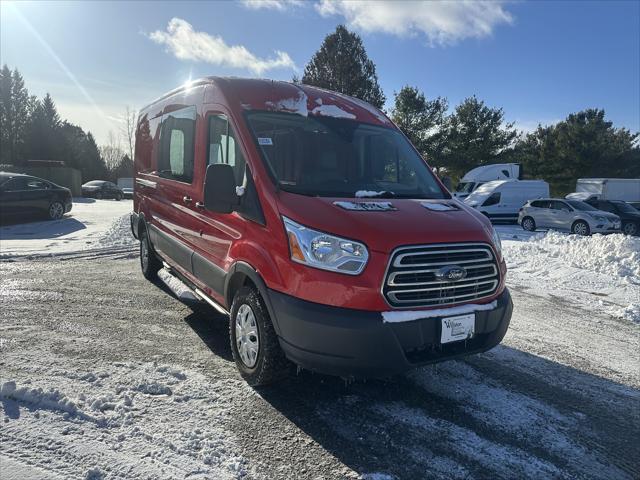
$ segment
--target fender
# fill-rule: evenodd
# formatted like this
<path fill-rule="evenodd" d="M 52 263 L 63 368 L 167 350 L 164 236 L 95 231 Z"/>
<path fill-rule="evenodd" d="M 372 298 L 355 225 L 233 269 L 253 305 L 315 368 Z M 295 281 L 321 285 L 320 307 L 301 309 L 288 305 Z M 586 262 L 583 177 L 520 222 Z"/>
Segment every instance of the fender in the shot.
<path fill-rule="evenodd" d="M 236 261 L 230 268 L 226 275 L 224 289 L 224 296 L 227 304 L 230 310 L 233 299 L 230 298 L 233 292 L 233 286 L 231 283 L 233 278 L 236 273 L 241 273 L 250 279 L 254 284 L 258 290 L 264 302 L 274 326 L 276 332 L 280 337 L 280 330 L 273 306 L 270 299 L 269 290 L 259 273 L 249 264 L 243 261 Z"/>

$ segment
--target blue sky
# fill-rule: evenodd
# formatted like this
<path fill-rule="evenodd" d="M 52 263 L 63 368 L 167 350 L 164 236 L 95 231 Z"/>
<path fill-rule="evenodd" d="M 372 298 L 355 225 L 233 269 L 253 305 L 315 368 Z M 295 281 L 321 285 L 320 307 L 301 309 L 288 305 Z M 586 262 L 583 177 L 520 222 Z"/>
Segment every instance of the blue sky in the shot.
<path fill-rule="evenodd" d="M 127 104 L 136 109 L 191 78 L 207 75 L 258 76 L 286 80 L 302 70 L 323 39 L 340 22 L 361 34 L 370 58 L 376 63 L 380 82 L 390 107 L 394 93 L 407 83 L 419 87 L 428 97 L 447 96 L 451 106 L 474 94 L 492 106 L 504 107 L 506 118 L 526 130 L 565 118 L 568 113 L 591 107 L 604 108 L 614 125 L 640 131 L 640 1 L 498 2 L 486 3 L 396 3 L 380 1 L 370 4 L 290 0 L 270 0 L 263 4 L 247 0 L 240 2 L 42 2 L 3 1 L 0 5 L 0 61 L 21 71 L 31 92 L 40 96 L 50 91 L 63 117 L 94 132 L 99 142 L 106 141 L 109 130 L 118 131 L 118 119 Z M 175 18 L 173 30 L 169 31 L 169 22 Z"/>

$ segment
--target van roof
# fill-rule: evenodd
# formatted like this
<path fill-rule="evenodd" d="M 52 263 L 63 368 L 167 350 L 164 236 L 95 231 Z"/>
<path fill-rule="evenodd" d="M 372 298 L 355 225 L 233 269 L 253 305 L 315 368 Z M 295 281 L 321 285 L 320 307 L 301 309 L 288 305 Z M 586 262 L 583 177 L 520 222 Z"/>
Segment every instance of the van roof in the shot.
<path fill-rule="evenodd" d="M 143 108 L 142 112 L 157 104 L 168 100 L 172 97 L 187 94 L 189 90 L 198 87 L 205 88 L 204 103 L 212 102 L 216 92 L 210 90 L 219 91 L 228 103 L 239 105 L 245 110 L 262 110 L 294 113 L 302 115 L 325 116 L 350 119 L 378 125 L 391 126 L 392 122 L 383 112 L 368 103 L 354 97 L 312 86 L 275 80 L 209 76 L 193 81 L 169 92 Z"/>

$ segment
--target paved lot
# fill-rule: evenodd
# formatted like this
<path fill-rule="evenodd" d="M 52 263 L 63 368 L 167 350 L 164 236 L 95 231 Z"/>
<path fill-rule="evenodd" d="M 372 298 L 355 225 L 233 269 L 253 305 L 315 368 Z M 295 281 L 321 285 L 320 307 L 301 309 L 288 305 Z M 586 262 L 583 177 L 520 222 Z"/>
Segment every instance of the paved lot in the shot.
<path fill-rule="evenodd" d="M 229 352 L 226 319 L 204 306 L 187 306 L 141 277 L 135 252 L 124 249 L 107 254 L 80 253 L 57 259 L 22 260 L 0 263 L 0 338 L 4 420 L 0 429 L 0 454 L 13 473 L 28 470 L 34 477 L 59 478 L 317 478 L 639 478 L 640 392 L 638 326 L 513 288 L 515 310 L 511 328 L 502 346 L 482 355 L 419 370 L 398 378 L 345 385 L 342 380 L 304 372 L 284 383 L 256 392 L 245 385 L 238 377 Z"/>

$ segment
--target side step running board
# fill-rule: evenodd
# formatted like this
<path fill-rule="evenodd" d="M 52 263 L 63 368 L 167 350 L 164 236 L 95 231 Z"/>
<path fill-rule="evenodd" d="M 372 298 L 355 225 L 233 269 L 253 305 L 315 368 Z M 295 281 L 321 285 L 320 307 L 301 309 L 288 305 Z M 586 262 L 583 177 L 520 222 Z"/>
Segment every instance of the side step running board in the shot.
<path fill-rule="evenodd" d="M 170 285 L 168 283 L 179 282 L 179 287 L 185 290 L 193 296 L 197 300 L 206 302 L 220 313 L 229 316 L 229 311 L 217 302 L 211 298 L 204 292 L 173 270 L 166 262 L 163 262 L 163 268 L 171 280 L 169 282 L 161 277 L 160 278 L 174 293 L 178 298 L 183 298 L 179 291 L 178 293 L 175 285 Z"/>

